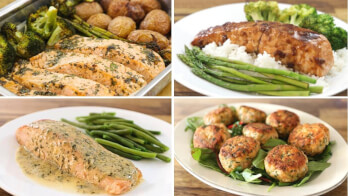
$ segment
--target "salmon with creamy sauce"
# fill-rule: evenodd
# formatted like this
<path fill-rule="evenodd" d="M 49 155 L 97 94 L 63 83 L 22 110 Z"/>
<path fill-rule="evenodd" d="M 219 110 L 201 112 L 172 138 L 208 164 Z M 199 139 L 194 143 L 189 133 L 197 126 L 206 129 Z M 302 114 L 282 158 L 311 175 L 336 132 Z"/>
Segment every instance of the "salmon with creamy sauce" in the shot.
<path fill-rule="evenodd" d="M 16 64 L 14 71 L 12 74 L 12 79 L 24 86 L 32 90 L 42 91 L 49 92 L 59 95 L 66 96 L 113 96 L 116 94 L 103 85 L 99 83 L 73 75 L 56 73 L 46 70 L 33 68 L 31 64 Z"/>
<path fill-rule="evenodd" d="M 299 72 L 320 77 L 327 75 L 334 63 L 333 51 L 330 43 L 325 36 L 310 30 L 302 28 L 289 24 L 285 24 L 277 22 L 260 21 L 256 22 L 244 22 L 236 23 L 228 22 L 221 26 L 212 27 L 199 33 L 192 42 L 191 44 L 202 48 L 208 44 L 214 42 L 219 46 L 229 39 L 231 43 L 246 47 L 246 51 L 250 53 L 262 53 L 266 52 L 287 67 Z"/>
<path fill-rule="evenodd" d="M 113 91 L 118 95 L 123 96 L 129 95 L 137 91 L 141 88 L 147 84 L 143 76 L 129 68 L 119 63 L 111 61 L 95 55 L 67 52 L 63 52 L 59 50 L 52 50 L 50 51 L 43 52 L 31 58 L 30 61 L 33 67 L 43 69 L 54 72 L 66 74 L 71 74 L 98 82 L 104 85 L 109 88 Z"/>
<path fill-rule="evenodd" d="M 16 138 L 18 143 L 35 156 L 43 160 L 54 164 L 64 171 L 80 179 L 97 186 L 104 190 L 110 194 L 117 195 L 128 191 L 139 183 L 142 175 L 140 171 L 134 166 L 132 162 L 113 153 L 105 149 L 91 138 L 72 126 L 62 122 L 51 120 L 40 120 L 21 127 L 16 132 Z"/>
<path fill-rule="evenodd" d="M 165 69 L 165 64 L 161 56 L 152 50 L 151 50 L 139 45 L 133 44 L 118 40 L 112 39 L 105 39 L 86 37 L 76 35 L 71 37 L 64 39 L 58 42 L 54 47 L 65 52 L 73 52 L 86 54 L 88 55 L 93 54 L 122 64 L 143 75 L 148 83 L 149 82 L 156 77 L 159 73 Z"/>

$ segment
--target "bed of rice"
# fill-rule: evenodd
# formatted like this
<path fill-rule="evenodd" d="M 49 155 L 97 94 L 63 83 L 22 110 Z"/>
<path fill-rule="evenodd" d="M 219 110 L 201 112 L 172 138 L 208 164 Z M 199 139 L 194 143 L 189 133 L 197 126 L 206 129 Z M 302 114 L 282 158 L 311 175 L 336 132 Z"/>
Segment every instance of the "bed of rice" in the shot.
<path fill-rule="evenodd" d="M 245 62 L 261 67 L 278 69 L 289 70 L 286 66 L 282 65 L 280 61 L 276 61 L 274 57 L 271 57 L 268 53 L 264 52 L 263 54 L 252 54 L 245 51 L 247 47 L 229 43 L 231 42 L 228 39 L 223 45 L 217 46 L 214 42 L 205 46 L 203 49 L 204 53 L 214 56 L 223 57 L 235 60 L 239 60 Z M 346 62 L 348 62 L 348 52 L 347 47 L 336 51 L 334 51 L 334 65 L 326 76 L 322 77 L 310 76 L 317 79 L 316 85 L 323 86 L 325 90 L 329 85 L 331 80 L 342 71 L 345 66 Z"/>

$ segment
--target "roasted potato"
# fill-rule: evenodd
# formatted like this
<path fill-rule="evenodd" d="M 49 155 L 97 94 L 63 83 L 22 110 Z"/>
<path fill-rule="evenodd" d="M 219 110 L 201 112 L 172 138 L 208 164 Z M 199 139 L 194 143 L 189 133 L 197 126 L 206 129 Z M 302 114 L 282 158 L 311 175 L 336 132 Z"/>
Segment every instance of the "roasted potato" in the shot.
<path fill-rule="evenodd" d="M 100 0 L 100 3 L 105 12 L 109 11 L 108 10 L 108 8 L 112 0 Z"/>
<path fill-rule="evenodd" d="M 84 20 L 88 20 L 90 16 L 95 15 L 93 14 L 103 13 L 103 10 L 100 4 L 96 2 L 84 2 L 79 4 L 75 7 L 76 11 L 76 14 Z"/>
<path fill-rule="evenodd" d="M 171 22 L 170 18 L 167 13 L 162 10 L 154 10 L 152 11 L 146 15 L 145 19 L 141 22 L 140 27 L 140 29 L 143 29 L 155 31 L 165 35 L 169 33 L 171 28 Z"/>
<path fill-rule="evenodd" d="M 161 9 L 161 4 L 157 1 L 159 0 L 131 0 L 131 3 L 136 3 L 140 5 L 144 9 L 146 13 L 148 13 L 153 10 L 156 9 Z"/>
<path fill-rule="evenodd" d="M 107 10 L 107 14 L 111 17 L 114 18 L 118 16 L 126 16 L 128 13 L 128 5 L 129 1 L 127 0 L 111 0 L 111 1 Z"/>
<path fill-rule="evenodd" d="M 128 7 L 128 11 L 127 16 L 133 19 L 134 21 L 139 22 L 145 17 L 145 12 L 143 8 L 142 8 L 140 4 L 132 2 L 131 2 L 127 5 Z"/>
<path fill-rule="evenodd" d="M 104 29 L 108 29 L 107 28 L 112 19 L 111 17 L 103 13 L 97 13 L 99 14 L 95 14 L 88 18 L 87 23 L 91 24 L 91 25 L 99 27 Z"/>
<path fill-rule="evenodd" d="M 147 43 L 155 41 L 160 48 L 161 50 L 167 48 L 169 44 L 169 42 L 167 38 L 161 34 L 157 32 L 149 30 L 136 30 L 134 31 L 133 31 L 129 34 L 127 39 L 132 41 L 139 42 Z"/>
<path fill-rule="evenodd" d="M 125 38 L 133 31 L 136 29 L 136 24 L 131 18 L 124 16 L 118 16 L 111 21 L 108 27 L 108 31 L 109 31 L 115 34 L 120 37 Z"/>

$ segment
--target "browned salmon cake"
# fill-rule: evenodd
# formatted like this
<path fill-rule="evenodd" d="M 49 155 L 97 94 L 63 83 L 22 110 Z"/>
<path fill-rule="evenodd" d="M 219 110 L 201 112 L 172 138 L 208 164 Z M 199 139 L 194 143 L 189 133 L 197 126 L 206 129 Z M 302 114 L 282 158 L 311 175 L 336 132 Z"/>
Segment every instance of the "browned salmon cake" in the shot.
<path fill-rule="evenodd" d="M 30 64 L 16 64 L 14 71 L 12 74 L 12 79 L 24 86 L 32 90 L 42 91 L 56 93 L 54 94 L 65 96 L 114 96 L 115 94 L 102 84 L 96 82 L 73 75 L 56 73 L 48 71 L 48 70 L 32 68 Z"/>
<path fill-rule="evenodd" d="M 65 52 L 69 51 L 74 52 L 86 54 L 88 55 L 93 54 L 103 57 L 122 64 L 130 68 L 143 75 L 148 83 L 149 82 L 156 77 L 159 73 L 165 69 L 165 65 L 160 55 L 152 50 L 146 48 L 139 45 L 133 44 L 118 40 L 112 39 L 103 39 L 86 37 L 78 36 L 77 35 L 62 40 L 54 46 L 57 49 L 63 50 Z"/>
<path fill-rule="evenodd" d="M 138 183 L 142 175 L 140 171 L 134 166 L 132 162 L 113 153 L 105 149 L 91 138 L 72 126 L 62 122 L 51 120 L 40 120 L 21 127 L 16 131 L 16 138 L 19 144 L 23 146 L 35 156 L 56 165 L 64 171 L 87 182 L 98 186 L 110 194 L 120 194 L 128 191 Z"/>
<path fill-rule="evenodd" d="M 141 88 L 147 84 L 143 76 L 135 71 L 119 63 L 108 60 L 95 55 L 90 55 L 77 53 L 67 52 L 63 52 L 59 50 L 51 50 L 49 51 L 43 52 L 31 58 L 30 61 L 33 67 L 39 68 L 54 72 L 67 74 L 71 74 L 75 75 L 98 82 L 115 91 L 117 95 L 126 96 L 131 94 L 137 91 Z"/>

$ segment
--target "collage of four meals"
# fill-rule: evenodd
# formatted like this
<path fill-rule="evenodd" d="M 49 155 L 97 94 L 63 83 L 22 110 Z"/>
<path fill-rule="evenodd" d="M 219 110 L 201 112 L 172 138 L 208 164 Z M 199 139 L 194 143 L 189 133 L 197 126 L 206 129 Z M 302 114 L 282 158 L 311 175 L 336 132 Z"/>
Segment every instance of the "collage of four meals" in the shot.
<path fill-rule="evenodd" d="M 139 196 L 347 196 L 348 156 L 348 104 L 348 51 L 347 47 L 348 11 L 347 0 L 117 0 L 0 0 L 0 147 L 0 196 L 103 196 L 114 195 Z"/>

